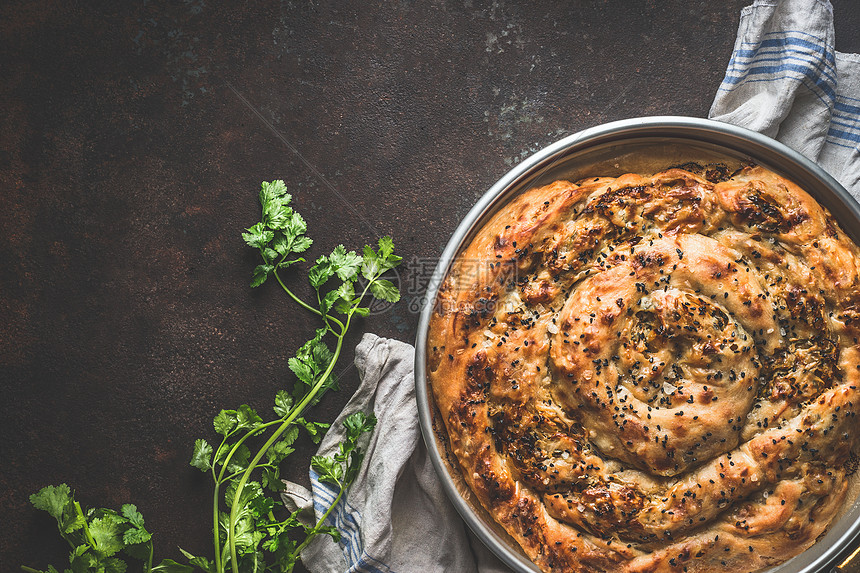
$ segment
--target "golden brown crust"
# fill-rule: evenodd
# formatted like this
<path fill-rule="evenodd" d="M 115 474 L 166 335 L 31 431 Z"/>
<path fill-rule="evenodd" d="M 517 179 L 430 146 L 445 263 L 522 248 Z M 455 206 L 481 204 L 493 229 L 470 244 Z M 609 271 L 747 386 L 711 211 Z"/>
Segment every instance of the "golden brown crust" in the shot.
<path fill-rule="evenodd" d="M 563 181 L 526 191 L 500 210 L 461 253 L 441 288 L 429 330 L 428 363 L 434 396 L 464 479 L 482 504 L 544 571 L 754 571 L 780 562 L 810 546 L 826 529 L 845 498 L 848 481 L 847 463 L 857 442 L 856 406 L 860 376 L 860 252 L 821 206 L 792 183 L 760 167 L 748 167 L 718 184 L 679 168 L 648 176 L 630 174 L 571 183 Z"/>

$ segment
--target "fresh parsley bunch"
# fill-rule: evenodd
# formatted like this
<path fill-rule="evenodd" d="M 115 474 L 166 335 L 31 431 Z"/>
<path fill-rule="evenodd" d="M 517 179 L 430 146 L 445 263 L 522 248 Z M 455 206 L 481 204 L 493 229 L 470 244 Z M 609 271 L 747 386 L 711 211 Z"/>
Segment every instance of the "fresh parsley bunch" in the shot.
<path fill-rule="evenodd" d="M 85 512 L 75 499 L 68 484 L 43 487 L 39 492 L 30 496 L 31 503 L 37 508 L 45 511 L 55 518 L 61 535 L 69 544 L 71 548 L 69 559 L 70 568 L 67 572 L 87 572 L 124 573 L 128 566 L 125 558 L 132 558 L 141 562 L 145 571 L 183 573 L 194 569 L 168 559 L 153 568 L 153 547 L 151 535 L 145 528 L 143 517 L 134 504 L 124 504 L 119 512 L 109 509 L 90 509 Z M 47 573 L 59 573 L 53 566 L 49 566 Z M 41 573 L 28 567 L 21 567 L 26 572 Z"/>
<path fill-rule="evenodd" d="M 210 559 L 181 550 L 189 565 L 166 560 L 153 567 L 151 535 L 143 528 L 143 519 L 133 505 L 124 505 L 120 513 L 106 509 L 91 510 L 85 515 L 71 496 L 68 486 L 48 487 L 32 498 L 35 506 L 56 516 L 61 534 L 72 543 L 71 572 L 123 573 L 127 563 L 115 556 L 121 551 L 144 562 L 144 572 L 183 573 L 201 570 L 211 573 L 289 572 L 293 570 L 302 550 L 319 534 L 340 538 L 336 529 L 324 525 L 328 512 L 315 524 L 304 523 L 297 512 L 289 513 L 270 495 L 281 490 L 280 465 L 292 453 L 301 429 L 317 444 L 330 425 L 308 420 L 304 413 L 330 389 L 338 388 L 333 372 L 354 317 L 368 315 L 370 298 L 392 303 L 401 297 L 396 285 L 382 277 L 401 262 L 390 237 L 379 238 L 376 250 L 366 245 L 360 255 L 339 245 L 328 255 L 318 257 L 307 273 L 316 300 L 307 303 L 286 286 L 279 272 L 307 260 L 302 256 L 312 245 L 304 218 L 290 206 L 291 198 L 283 181 L 262 182 L 259 198 L 262 209 L 261 220 L 241 234 L 247 245 L 258 250 L 262 261 L 254 269 L 250 286 L 259 287 L 272 277 L 295 302 L 320 318 L 320 328 L 286 363 L 297 379 L 292 388 L 277 391 L 268 421 L 247 404 L 218 412 L 213 421 L 214 430 L 220 437 L 217 443 L 198 438 L 189 464 L 211 475 L 214 483 L 212 509 L 214 558 Z M 375 417 L 358 411 L 345 419 L 346 438 L 333 457 L 313 456 L 311 464 L 323 480 L 336 486 L 339 491 L 331 512 L 356 477 L 363 458 L 359 437 L 375 428 Z M 334 340 L 333 351 L 326 341 Z"/>

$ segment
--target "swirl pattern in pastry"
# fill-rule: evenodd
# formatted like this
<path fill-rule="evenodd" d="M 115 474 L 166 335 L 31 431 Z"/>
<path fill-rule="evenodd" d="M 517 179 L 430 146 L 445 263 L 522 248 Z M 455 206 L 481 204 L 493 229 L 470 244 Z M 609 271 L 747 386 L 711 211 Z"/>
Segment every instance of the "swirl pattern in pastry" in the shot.
<path fill-rule="evenodd" d="M 796 185 L 761 167 L 750 166 L 719 182 L 678 168 L 647 176 L 600 177 L 574 183 L 562 181 L 524 192 L 494 215 L 456 260 L 438 295 L 429 333 L 428 363 L 433 393 L 464 480 L 491 516 L 519 543 L 526 555 L 545 571 L 755 571 L 775 564 L 808 548 L 825 531 L 844 502 L 855 460 L 860 356 L 860 251 L 816 201 Z"/>

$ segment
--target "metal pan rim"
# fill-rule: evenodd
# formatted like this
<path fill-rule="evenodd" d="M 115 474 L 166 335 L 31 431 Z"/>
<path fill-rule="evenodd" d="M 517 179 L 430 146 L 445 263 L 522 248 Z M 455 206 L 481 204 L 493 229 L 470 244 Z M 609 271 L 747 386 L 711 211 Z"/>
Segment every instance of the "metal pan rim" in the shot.
<path fill-rule="evenodd" d="M 448 497 L 469 528 L 502 562 L 518 573 L 539 571 L 526 557 L 483 521 L 458 491 L 457 485 L 443 462 L 443 454 L 434 432 L 432 416 L 432 401 L 427 382 L 426 345 L 433 303 L 455 257 L 464 246 L 469 235 L 482 225 L 489 213 L 507 199 L 507 192 L 559 161 L 598 145 L 654 137 L 669 137 L 711 144 L 749 156 L 752 160 L 783 167 L 782 171 L 828 208 L 857 242 L 860 237 L 860 206 L 842 185 L 820 167 L 799 153 L 766 136 L 740 127 L 705 119 L 680 116 L 655 116 L 626 119 L 592 127 L 568 136 L 541 149 L 507 172 L 480 198 L 460 223 L 449 240 L 430 279 L 420 315 L 415 344 L 415 379 L 420 429 L 434 468 Z M 850 513 L 833 526 L 842 529 L 841 534 L 824 547 L 817 543 L 800 555 L 772 569 L 767 573 L 811 573 L 830 569 L 860 535 L 860 518 L 848 523 Z M 860 499 L 854 505 L 860 514 Z"/>

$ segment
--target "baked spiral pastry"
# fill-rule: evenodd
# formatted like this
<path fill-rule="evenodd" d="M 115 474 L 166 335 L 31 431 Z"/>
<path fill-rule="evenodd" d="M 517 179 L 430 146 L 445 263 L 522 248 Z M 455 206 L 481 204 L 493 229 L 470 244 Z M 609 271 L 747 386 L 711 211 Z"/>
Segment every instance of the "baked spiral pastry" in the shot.
<path fill-rule="evenodd" d="M 450 442 L 449 450 L 478 501 L 543 571 L 755 571 L 781 562 L 811 546 L 826 530 L 844 503 L 856 462 L 860 373 L 860 252 L 825 209 L 798 186 L 759 166 L 747 166 L 734 173 L 674 168 L 649 176 L 631 174 L 552 184 L 524 192 L 497 212 L 456 259 L 438 294 L 428 334 L 428 372 L 433 395 Z"/>

